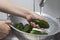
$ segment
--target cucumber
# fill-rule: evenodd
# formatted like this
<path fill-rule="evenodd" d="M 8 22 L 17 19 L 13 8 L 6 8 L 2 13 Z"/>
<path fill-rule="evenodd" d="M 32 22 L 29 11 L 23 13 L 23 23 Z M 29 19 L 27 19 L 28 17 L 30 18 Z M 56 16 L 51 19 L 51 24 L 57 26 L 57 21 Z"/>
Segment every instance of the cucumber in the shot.
<path fill-rule="evenodd" d="M 35 30 L 33 30 L 29 33 L 34 34 L 38 34 L 43 35 L 47 35 L 49 33 L 39 31 Z"/>
<path fill-rule="evenodd" d="M 24 24 L 20 23 L 16 26 L 16 30 L 17 29 L 22 31 L 23 29 L 23 25 Z"/>
<path fill-rule="evenodd" d="M 37 20 L 33 20 L 31 21 L 39 25 L 41 29 L 42 28 L 49 28 L 49 24 L 43 20 L 39 20 L 35 19 Z"/>
<path fill-rule="evenodd" d="M 26 24 L 23 30 L 23 32 L 31 33 L 29 32 L 32 30 L 32 26 L 30 24 Z"/>

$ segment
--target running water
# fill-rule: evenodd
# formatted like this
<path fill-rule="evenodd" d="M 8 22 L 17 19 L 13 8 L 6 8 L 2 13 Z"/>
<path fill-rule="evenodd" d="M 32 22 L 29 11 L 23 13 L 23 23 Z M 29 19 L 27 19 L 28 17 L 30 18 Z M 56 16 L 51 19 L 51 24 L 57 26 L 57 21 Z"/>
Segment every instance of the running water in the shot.
<path fill-rule="evenodd" d="M 40 16 L 43 10 L 44 5 L 46 1 L 47 0 L 41 0 L 40 5 L 39 3 L 40 11 Z"/>
<path fill-rule="evenodd" d="M 42 6 L 41 8 L 40 6 L 40 16 L 43 10 Z"/>

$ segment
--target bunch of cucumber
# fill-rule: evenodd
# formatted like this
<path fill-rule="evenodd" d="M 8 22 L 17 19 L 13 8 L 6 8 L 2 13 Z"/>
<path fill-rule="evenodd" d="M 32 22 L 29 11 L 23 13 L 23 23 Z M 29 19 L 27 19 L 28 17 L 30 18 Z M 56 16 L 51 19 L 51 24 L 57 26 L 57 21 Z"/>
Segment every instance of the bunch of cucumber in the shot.
<path fill-rule="evenodd" d="M 33 34 L 36 34 L 45 35 L 49 33 L 39 31 L 37 30 L 32 30 L 33 28 L 30 24 L 26 24 L 24 27 L 22 23 L 19 23 L 16 27 L 16 29 L 21 30 L 21 31 Z M 43 20 L 33 20 L 31 21 L 39 25 L 41 29 L 42 28 L 46 28 L 44 29 L 49 28 L 49 24 Z"/>
<path fill-rule="evenodd" d="M 49 24 L 45 21 L 44 20 L 40 20 L 36 19 L 37 20 L 33 20 L 31 21 L 39 25 L 40 28 L 46 28 L 44 29 L 49 28 Z"/>

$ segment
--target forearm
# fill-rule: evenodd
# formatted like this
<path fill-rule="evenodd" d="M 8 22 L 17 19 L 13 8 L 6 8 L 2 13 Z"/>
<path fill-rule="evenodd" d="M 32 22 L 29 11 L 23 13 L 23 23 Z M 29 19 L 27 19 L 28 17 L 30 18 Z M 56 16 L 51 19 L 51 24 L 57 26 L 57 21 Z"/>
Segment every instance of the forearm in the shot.
<path fill-rule="evenodd" d="M 30 10 L 29 10 L 20 6 L 17 6 L 17 5 L 13 3 L 8 0 L 4 0 L 6 1 L 0 2 L 0 11 L 5 12 L 11 14 L 18 16 L 26 17 L 24 16 L 29 15 L 32 13 Z"/>

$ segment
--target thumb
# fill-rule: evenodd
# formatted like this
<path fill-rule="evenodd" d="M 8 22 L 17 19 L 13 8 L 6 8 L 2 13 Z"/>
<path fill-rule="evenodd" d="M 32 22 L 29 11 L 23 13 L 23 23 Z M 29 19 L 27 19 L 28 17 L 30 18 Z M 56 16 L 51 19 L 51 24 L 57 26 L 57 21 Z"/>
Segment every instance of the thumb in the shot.
<path fill-rule="evenodd" d="M 5 20 L 4 22 L 7 24 L 12 24 L 11 20 Z"/>

